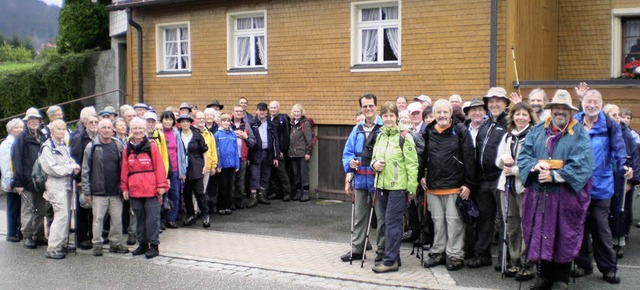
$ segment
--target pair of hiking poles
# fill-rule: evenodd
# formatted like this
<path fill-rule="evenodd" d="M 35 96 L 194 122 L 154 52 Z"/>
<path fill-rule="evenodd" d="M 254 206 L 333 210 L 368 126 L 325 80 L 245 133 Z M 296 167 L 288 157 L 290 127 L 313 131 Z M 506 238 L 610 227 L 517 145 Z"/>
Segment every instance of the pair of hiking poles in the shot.
<path fill-rule="evenodd" d="M 353 183 L 354 183 L 356 173 L 353 169 L 351 173 L 352 174 L 350 182 L 351 186 L 351 224 L 350 247 L 350 265 L 352 265 L 353 259 L 353 239 L 355 223 L 355 191 Z M 363 248 L 363 254 L 361 262 L 361 268 L 364 268 L 364 263 L 366 259 L 366 246 L 369 242 L 369 237 L 373 215 L 373 211 L 374 211 L 377 193 L 377 188 L 375 187 L 373 196 L 371 200 L 370 211 L 368 218 L 367 228 L 365 236 L 365 240 Z"/>

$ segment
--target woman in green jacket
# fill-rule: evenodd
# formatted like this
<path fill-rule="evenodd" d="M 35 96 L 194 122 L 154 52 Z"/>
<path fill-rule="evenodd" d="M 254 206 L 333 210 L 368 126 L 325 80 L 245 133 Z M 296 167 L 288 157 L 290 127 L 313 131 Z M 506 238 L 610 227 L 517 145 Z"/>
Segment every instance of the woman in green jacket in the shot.
<path fill-rule="evenodd" d="M 415 197 L 415 190 L 418 185 L 417 177 L 418 167 L 418 159 L 413 138 L 406 132 L 400 132 L 398 125 L 398 111 L 396 105 L 387 101 L 381 108 L 381 114 L 384 125 L 381 130 L 374 147 L 371 165 L 376 172 L 375 186 L 377 202 L 381 202 L 382 219 L 385 225 L 385 252 L 382 262 L 374 267 L 373 272 L 382 273 L 397 271 L 400 265 L 399 252 L 403 233 L 402 218 L 408 202 Z"/>

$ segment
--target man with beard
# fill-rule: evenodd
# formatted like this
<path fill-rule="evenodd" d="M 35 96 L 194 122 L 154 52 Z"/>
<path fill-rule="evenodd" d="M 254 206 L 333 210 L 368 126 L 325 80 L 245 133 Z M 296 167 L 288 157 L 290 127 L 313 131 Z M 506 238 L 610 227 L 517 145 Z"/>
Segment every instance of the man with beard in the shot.
<path fill-rule="evenodd" d="M 588 133 L 575 119 L 571 118 L 571 110 L 578 110 L 571 103 L 571 96 L 565 90 L 558 90 L 552 101 L 543 108 L 550 109 L 550 117 L 533 127 L 525 140 L 517 161 L 522 182 L 525 187 L 522 206 L 522 232 L 528 251 L 527 256 L 530 262 L 538 261 L 540 277 L 530 289 L 536 290 L 551 289 L 556 284 L 557 289 L 567 289 L 569 280 L 571 261 L 577 256 L 582 239 L 584 222 L 587 211 L 591 189 L 591 176 L 595 165 Z"/>
<path fill-rule="evenodd" d="M 498 231 L 502 232 L 503 221 L 501 211 L 497 211 L 500 198 L 497 188 L 497 181 L 502 171 L 495 164 L 498 148 L 503 136 L 507 132 L 506 115 L 505 111 L 510 102 L 505 89 L 500 87 L 491 87 L 484 97 L 484 102 L 490 113 L 489 118 L 484 121 L 480 127 L 476 139 L 476 169 L 479 176 L 478 187 L 472 196 L 478 207 L 480 214 L 476 224 L 476 233 L 475 256 L 467 264 L 469 268 L 476 268 L 492 265 L 491 256 L 491 246 L 496 228 L 494 222 L 497 218 Z M 501 261 L 502 247 L 500 247 L 497 261 Z M 498 271 L 501 267 L 500 262 L 495 266 Z"/>
<path fill-rule="evenodd" d="M 543 122 L 548 115 L 548 111 L 543 109 L 548 101 L 548 99 L 544 90 L 540 88 L 536 88 L 529 93 L 528 97 L 528 101 L 534 111 L 537 115 L 540 122 Z"/>
<path fill-rule="evenodd" d="M 612 284 L 620 284 L 620 278 L 616 275 L 617 269 L 611 231 L 608 221 L 611 199 L 614 193 L 614 170 L 618 172 L 624 172 L 624 179 L 630 179 L 633 175 L 633 170 L 625 165 L 627 158 L 625 143 L 619 125 L 614 120 L 610 120 L 602 111 L 603 102 L 601 93 L 596 90 L 588 90 L 584 95 L 581 103 L 584 111 L 579 113 L 575 116 L 576 120 L 582 124 L 587 131 L 590 138 L 596 165 L 593 175 L 593 189 L 591 193 L 591 202 L 585 226 L 585 232 L 579 257 L 575 261 L 577 266 L 572 275 L 578 277 L 593 273 L 592 259 L 591 254 L 592 250 L 598 268 L 603 275 L 603 279 Z M 593 247 L 590 244 L 589 233 L 591 235 Z"/>

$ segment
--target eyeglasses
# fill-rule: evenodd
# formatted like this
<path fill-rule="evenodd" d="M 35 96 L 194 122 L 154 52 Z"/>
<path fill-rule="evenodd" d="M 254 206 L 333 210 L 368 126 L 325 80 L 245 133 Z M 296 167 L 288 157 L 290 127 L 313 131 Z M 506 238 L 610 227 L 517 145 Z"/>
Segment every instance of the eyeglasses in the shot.
<path fill-rule="evenodd" d="M 97 124 L 100 122 L 96 121 L 88 121 L 89 124 Z"/>
<path fill-rule="evenodd" d="M 361 108 L 366 109 L 374 108 L 376 106 L 374 105 L 362 105 Z"/>

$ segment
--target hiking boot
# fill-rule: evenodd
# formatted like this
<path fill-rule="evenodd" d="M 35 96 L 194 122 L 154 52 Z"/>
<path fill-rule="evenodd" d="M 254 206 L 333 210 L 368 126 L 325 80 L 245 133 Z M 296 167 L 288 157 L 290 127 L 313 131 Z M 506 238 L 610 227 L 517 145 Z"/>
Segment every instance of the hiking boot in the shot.
<path fill-rule="evenodd" d="M 302 195 L 302 189 L 297 189 L 296 193 L 292 200 L 295 201 L 299 201 Z"/>
<path fill-rule="evenodd" d="M 530 287 L 529 289 L 532 290 L 550 290 L 552 287 L 554 283 L 550 280 L 545 278 L 540 278 L 536 280 L 535 284 Z"/>
<path fill-rule="evenodd" d="M 530 280 L 534 278 L 534 274 L 531 268 L 529 267 L 522 267 L 518 273 L 516 273 L 515 278 L 516 281 L 526 281 Z"/>
<path fill-rule="evenodd" d="M 33 239 L 32 237 L 27 237 L 24 241 L 24 247 L 28 248 L 29 249 L 35 249 L 37 248 L 37 244 L 36 243 Z"/>
<path fill-rule="evenodd" d="M 127 245 L 135 245 L 136 243 L 136 239 L 135 235 L 131 234 L 129 234 L 128 237 L 127 242 L 126 240 Z"/>
<path fill-rule="evenodd" d="M 93 256 L 94 256 L 98 257 L 103 255 L 103 250 L 102 245 L 94 245 L 92 251 Z"/>
<path fill-rule="evenodd" d="M 259 194 L 258 192 L 258 203 L 262 204 L 269 205 L 272 203 L 266 198 L 264 193 L 260 192 Z"/>
<path fill-rule="evenodd" d="M 35 237 L 34 240 L 37 246 L 48 246 L 48 240 L 46 238 L 42 237 Z"/>
<path fill-rule="evenodd" d="M 195 215 L 191 215 L 183 222 L 183 226 L 190 226 L 195 223 L 196 219 L 196 216 Z"/>
<path fill-rule="evenodd" d="M 490 258 L 478 256 L 476 256 L 470 260 L 467 264 L 467 267 L 470 268 L 478 268 L 486 266 L 491 266 L 492 264 L 492 262 Z"/>
<path fill-rule="evenodd" d="M 270 194 L 267 197 L 268 200 L 272 200 L 279 199 L 277 195 L 274 193 Z"/>
<path fill-rule="evenodd" d="M 431 253 L 428 260 L 424 262 L 424 266 L 425 268 L 429 268 L 434 267 L 438 265 L 444 265 L 446 262 L 446 255 L 443 253 Z"/>
<path fill-rule="evenodd" d="M 93 244 L 88 240 L 84 240 L 79 243 L 79 248 L 84 250 L 88 250 L 93 248 Z"/>
<path fill-rule="evenodd" d="M 146 251 L 145 256 L 148 260 L 149 259 L 153 258 L 159 255 L 159 252 L 158 245 L 151 245 L 149 249 Z"/>
<path fill-rule="evenodd" d="M 362 260 L 363 254 L 361 253 L 355 253 L 351 254 L 351 252 L 347 252 L 347 253 L 341 256 L 340 258 L 343 262 L 347 262 L 355 260 Z"/>
<path fill-rule="evenodd" d="M 383 263 L 379 263 L 381 264 L 375 266 L 372 268 L 373 272 L 378 273 L 385 273 L 398 271 L 399 268 L 398 263 L 398 262 L 393 263 L 395 264 L 389 265 L 384 265 Z"/>
<path fill-rule="evenodd" d="M 446 266 L 447 270 L 451 271 L 455 271 L 461 269 L 464 265 L 464 260 L 460 258 L 452 257 L 447 257 Z"/>
<path fill-rule="evenodd" d="M 209 228 L 210 226 L 210 216 L 208 215 L 204 215 L 203 218 L 203 227 L 205 228 Z"/>
<path fill-rule="evenodd" d="M 515 277 L 520 271 L 520 268 L 513 266 L 508 266 L 505 270 L 504 277 L 511 278 Z"/>
<path fill-rule="evenodd" d="M 133 251 L 132 250 L 132 255 L 135 256 L 144 254 L 148 251 L 149 247 L 148 243 L 140 243 L 138 247 Z"/>
<path fill-rule="evenodd" d="M 174 222 L 167 222 L 166 224 L 166 228 L 173 229 L 177 229 L 178 227 L 176 223 Z"/>
<path fill-rule="evenodd" d="M 593 269 L 585 269 L 578 266 L 575 266 L 575 269 L 572 270 L 571 275 L 573 277 L 581 277 L 592 274 L 593 273 Z"/>
<path fill-rule="evenodd" d="M 246 207 L 248 208 L 252 208 L 256 206 L 258 203 L 257 195 L 256 193 L 252 193 L 250 198 L 249 202 Z"/>
<path fill-rule="evenodd" d="M 11 243 L 16 243 L 21 241 L 19 237 L 17 236 L 7 236 L 6 239 L 6 241 L 13 242 Z"/>
<path fill-rule="evenodd" d="M 45 258 L 56 259 L 63 259 L 67 256 L 66 255 L 64 252 L 60 251 L 49 251 L 45 252 Z"/>
<path fill-rule="evenodd" d="M 121 244 L 111 244 L 109 250 L 110 253 L 125 254 L 129 252 L 129 249 L 123 245 Z"/>
<path fill-rule="evenodd" d="M 603 279 L 607 282 L 611 284 L 618 284 L 621 282 L 620 277 L 615 274 L 617 273 L 612 271 L 605 274 L 603 274 Z"/>
<path fill-rule="evenodd" d="M 287 202 L 291 201 L 291 195 L 289 194 L 285 194 L 283 197 L 283 202 Z"/>
<path fill-rule="evenodd" d="M 300 201 L 302 202 L 306 202 L 310 200 L 309 194 L 308 190 L 303 190 L 302 196 L 300 197 Z"/>

